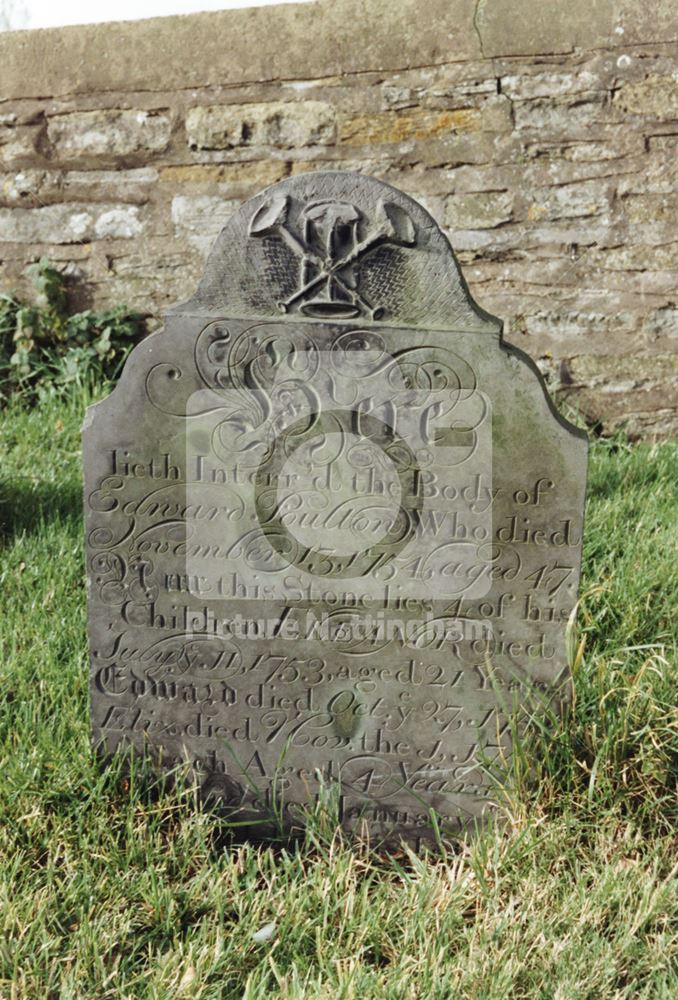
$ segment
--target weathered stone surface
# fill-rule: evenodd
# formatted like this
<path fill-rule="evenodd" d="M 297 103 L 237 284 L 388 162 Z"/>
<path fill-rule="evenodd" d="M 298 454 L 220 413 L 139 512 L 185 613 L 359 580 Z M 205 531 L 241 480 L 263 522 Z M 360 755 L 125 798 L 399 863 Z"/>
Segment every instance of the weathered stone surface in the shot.
<path fill-rule="evenodd" d="M 331 142 L 334 136 L 334 111 L 330 105 L 317 101 L 198 107 L 190 110 L 186 118 L 186 129 L 189 148 L 196 150 L 220 150 L 243 146 L 255 146 L 268 145 L 283 148 L 294 148 Z"/>
<path fill-rule="evenodd" d="M 468 107 L 443 111 L 421 108 L 356 115 L 343 119 L 340 126 L 340 141 L 345 144 L 360 145 L 376 143 L 395 143 L 452 136 L 460 132 L 488 129 L 501 131 L 511 129 L 510 110 L 507 101 L 501 99 L 486 101 L 481 107 Z"/>
<path fill-rule="evenodd" d="M 587 140 L 576 142 L 565 147 L 562 151 L 562 155 L 565 159 L 577 162 L 592 162 L 619 159 L 623 155 L 615 143 L 611 142 L 606 143 Z"/>
<path fill-rule="evenodd" d="M 629 222 L 654 224 L 665 223 L 675 227 L 678 216 L 678 191 L 674 190 L 669 193 L 661 194 L 630 195 L 622 199 L 623 211 Z"/>
<path fill-rule="evenodd" d="M 84 272 L 89 279 L 88 284 L 84 286 L 90 297 L 94 296 L 102 308 L 116 307 L 123 301 L 131 308 L 143 313 L 147 310 L 149 288 L 157 300 L 168 305 L 188 297 L 195 288 L 204 267 L 204 254 L 201 248 L 187 247 L 186 237 L 180 240 L 157 237 L 148 237 L 141 240 L 107 242 L 105 254 L 90 254 L 91 265 Z M 149 316 L 150 329 L 157 329 L 160 324 Z M 81 286 L 76 282 L 73 291 L 75 296 Z"/>
<path fill-rule="evenodd" d="M 26 208 L 42 207 L 52 203 L 78 201 L 109 202 L 113 199 L 134 204 L 145 204 L 149 201 L 152 185 L 158 181 L 158 171 L 152 168 L 142 168 L 130 170 L 104 171 L 99 170 L 81 171 L 43 170 L 27 169 L 0 174 L 0 204 L 10 207 L 19 206 Z"/>
<path fill-rule="evenodd" d="M 678 133 L 666 133 L 668 134 L 650 135 L 647 141 L 650 152 L 656 151 L 674 153 L 678 147 Z"/>
<path fill-rule="evenodd" d="M 511 220 L 514 197 L 509 191 L 492 191 L 463 194 L 450 197 L 446 202 L 445 219 L 446 225 L 454 229 L 480 229 L 493 228 Z"/>
<path fill-rule="evenodd" d="M 0 175 L 0 204 L 9 206 L 20 205 L 27 207 L 41 203 L 46 198 L 54 195 L 58 196 L 61 185 L 61 175 L 42 170 L 28 169 L 21 171 L 8 173 Z"/>
<path fill-rule="evenodd" d="M 678 341 L 678 307 L 670 305 L 662 307 L 647 315 L 644 320 L 643 329 L 646 336 L 652 341 L 656 341 L 665 338 L 668 340 Z"/>
<path fill-rule="evenodd" d="M 605 419 L 612 430 L 622 432 L 632 438 L 672 439 L 678 437 L 678 357 L 675 353 L 667 355 L 657 355 L 640 360 L 632 356 L 606 355 L 577 355 L 560 364 L 557 371 L 551 373 L 550 382 L 569 401 L 589 414 L 592 421 Z"/>
<path fill-rule="evenodd" d="M 642 81 L 625 83 L 614 93 L 614 102 L 621 110 L 636 115 L 643 115 L 661 119 L 678 119 L 678 72 L 666 76 L 652 75 Z"/>
<path fill-rule="evenodd" d="M 132 92 L 208 87 L 218 80 L 225 86 L 268 80 L 312 79 L 371 71 L 392 72 L 411 66 L 428 66 L 504 56 L 570 55 L 577 50 L 620 50 L 650 41 L 663 44 L 678 41 L 678 21 L 673 0 L 653 0 L 642 6 L 633 0 L 573 0 L 568 5 L 548 6 L 538 0 L 428 0 L 424 17 L 420 0 L 321 0 L 315 3 L 150 19 L 140 23 L 96 24 L 2 35 L 0 39 L 0 63 L 3 67 L 3 92 L 8 98 L 39 97 L 47 94 L 106 93 L 118 89 L 122 80 Z"/>
<path fill-rule="evenodd" d="M 0 209 L 0 242 L 65 244 L 91 240 L 95 238 L 131 238 L 141 233 L 143 225 L 139 217 L 139 210 L 136 206 L 102 204 L 101 205 L 74 204 L 57 204 L 35 209 Z"/>
<path fill-rule="evenodd" d="M 548 219 L 564 219 L 594 216 L 605 212 L 609 206 L 608 189 L 606 183 L 593 180 L 576 184 L 540 189 L 529 192 L 527 216 L 529 220 Z"/>
<path fill-rule="evenodd" d="M 243 163 L 201 164 L 175 165 L 163 167 L 160 172 L 160 176 L 163 181 L 178 185 L 240 185 L 245 184 L 265 186 L 281 179 L 290 171 L 285 162 L 266 161 L 260 162 L 247 161 Z"/>
<path fill-rule="evenodd" d="M 150 198 L 153 187 L 159 180 L 159 171 L 151 167 L 143 167 L 138 169 L 122 170 L 96 170 L 82 171 L 76 170 L 64 171 L 62 175 L 62 185 L 64 196 L 75 199 L 84 198 L 94 201 L 117 199 L 126 203 L 145 204 Z"/>
<path fill-rule="evenodd" d="M 36 156 L 36 146 L 41 128 L 33 126 L 18 126 L 8 125 L 0 128 L 0 165 L 10 166 L 28 161 Z"/>
<path fill-rule="evenodd" d="M 486 768 L 511 754 L 511 725 L 569 700 L 566 626 L 576 602 L 580 566 L 587 441 L 555 413 L 536 367 L 525 354 L 501 342 L 501 324 L 471 300 L 447 240 L 422 206 L 390 186 L 358 174 L 332 171 L 288 178 L 244 203 L 225 224 L 195 296 L 168 312 L 166 328 L 137 345 L 112 396 L 89 409 L 83 431 L 93 739 L 106 752 L 131 746 L 165 768 L 186 765 L 199 785 L 241 823 L 270 823 L 274 811 L 292 829 L 323 788 L 337 785 L 342 825 L 388 843 L 433 841 L 430 809 L 438 811 L 443 837 L 455 838 L 494 812 L 498 792 Z"/>
<path fill-rule="evenodd" d="M 637 332 L 637 320 L 632 312 L 619 310 L 613 318 L 602 312 L 600 301 L 588 304 L 580 301 L 578 309 L 564 305 L 560 308 L 548 308 L 541 311 L 535 311 L 523 318 L 524 331 L 530 336 L 530 347 L 535 346 L 543 353 L 558 352 L 560 345 L 564 346 L 568 355 L 576 355 L 585 350 L 590 354 L 608 355 L 610 336 L 632 335 Z"/>
<path fill-rule="evenodd" d="M 514 124 L 519 129 L 539 131 L 559 138 L 580 129 L 587 129 L 602 122 L 605 116 L 604 109 L 607 98 L 605 91 L 595 94 L 591 94 L 581 99 L 575 97 L 551 99 L 541 98 L 530 101 L 517 101 L 514 105 Z"/>
<path fill-rule="evenodd" d="M 47 125 L 47 135 L 55 156 L 64 159 L 85 156 L 122 156 L 143 152 L 160 152 L 167 148 L 171 132 L 171 119 L 169 114 L 160 111 L 103 109 L 94 111 L 77 112 L 51 117 Z"/>
<path fill-rule="evenodd" d="M 579 73 L 562 71 L 560 72 L 537 72 L 526 75 L 509 74 L 501 78 L 502 93 L 512 100 L 525 100 L 537 98 L 551 98 L 569 96 L 575 93 L 586 93 L 601 89 L 601 82 L 599 76 L 589 71 L 584 71 Z"/>
<path fill-rule="evenodd" d="M 604 39 L 610 45 L 620 40 L 614 37 L 615 17 L 625 5 L 613 0 L 598 0 L 593 4 L 580 4 L 579 0 L 567 4 L 549 5 L 531 0 L 478 0 L 474 23 L 480 38 L 483 54 L 488 57 L 549 53 L 568 53 L 575 47 L 595 46 L 597 40 Z"/>
<path fill-rule="evenodd" d="M 178 196 L 172 200 L 172 218 L 176 237 L 186 239 L 205 256 L 226 222 L 237 206 L 237 202 L 222 199 L 210 196 L 198 196 L 194 197 Z"/>
<path fill-rule="evenodd" d="M 376 70 L 395 70 L 408 65 L 420 66 L 435 63 L 479 57 L 480 43 L 472 25 L 477 0 L 427 0 L 426 17 L 422 17 L 420 0 L 318 0 L 314 3 L 238 10 L 110 24 L 96 24 L 28 32 L 0 35 L 0 63 L 3 67 L 3 94 L 14 97 L 115 91 L 123 82 L 130 91 L 158 91 L 210 86 L 217 80 L 223 85 L 270 80 L 310 79 Z"/>
<path fill-rule="evenodd" d="M 446 136 L 459 131 L 479 129 L 480 113 L 476 108 L 464 108 L 456 110 L 440 112 L 421 109 L 398 112 L 385 112 L 378 114 L 362 114 L 353 116 L 342 121 L 340 131 L 340 141 L 347 144 L 363 145 L 374 143 L 396 143 L 413 139 L 418 140 Z"/>

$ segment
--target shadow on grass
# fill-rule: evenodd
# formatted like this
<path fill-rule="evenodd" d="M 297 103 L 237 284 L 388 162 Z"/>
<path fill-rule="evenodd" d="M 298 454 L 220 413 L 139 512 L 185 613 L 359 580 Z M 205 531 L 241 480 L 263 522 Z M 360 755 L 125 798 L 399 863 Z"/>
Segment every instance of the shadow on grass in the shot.
<path fill-rule="evenodd" d="M 35 534 L 49 522 L 58 522 L 69 525 L 75 526 L 82 520 L 82 489 L 79 482 L 71 480 L 60 483 L 35 482 L 27 478 L 12 477 L 0 479 L 0 545 L 21 534 Z"/>

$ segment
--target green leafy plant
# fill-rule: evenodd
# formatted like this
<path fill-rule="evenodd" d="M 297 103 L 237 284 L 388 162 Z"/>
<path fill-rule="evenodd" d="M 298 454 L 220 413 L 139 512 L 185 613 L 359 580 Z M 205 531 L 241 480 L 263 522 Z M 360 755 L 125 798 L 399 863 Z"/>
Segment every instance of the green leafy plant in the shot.
<path fill-rule="evenodd" d="M 36 304 L 24 304 L 11 295 L 0 295 L 0 402 L 13 394 L 38 398 L 75 384 L 93 384 L 112 380 L 117 376 L 131 347 L 144 331 L 144 317 L 122 306 L 102 311 L 87 310 L 69 314 L 65 274 L 44 258 L 30 268 L 37 293 Z"/>

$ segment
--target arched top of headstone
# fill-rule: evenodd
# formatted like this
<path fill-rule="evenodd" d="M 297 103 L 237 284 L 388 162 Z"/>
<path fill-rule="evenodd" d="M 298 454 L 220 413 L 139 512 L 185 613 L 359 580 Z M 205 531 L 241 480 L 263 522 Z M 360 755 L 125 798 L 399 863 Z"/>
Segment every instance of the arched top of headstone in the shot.
<path fill-rule="evenodd" d="M 356 320 L 363 324 L 403 325 L 499 334 L 502 322 L 481 310 L 471 297 L 447 237 L 421 205 L 384 182 L 352 172 L 324 171 L 308 173 L 281 181 L 244 203 L 225 225 L 212 250 L 196 295 L 171 311 L 175 313 L 205 313 L 247 317 L 273 317 L 315 321 Z"/>

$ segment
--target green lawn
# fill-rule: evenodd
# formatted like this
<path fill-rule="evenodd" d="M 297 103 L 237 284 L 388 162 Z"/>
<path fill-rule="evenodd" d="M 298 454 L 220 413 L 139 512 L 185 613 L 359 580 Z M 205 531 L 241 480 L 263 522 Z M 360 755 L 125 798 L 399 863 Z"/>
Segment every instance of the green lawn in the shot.
<path fill-rule="evenodd" d="M 547 1000 L 678 997 L 678 856 L 676 780 L 678 765 L 676 622 L 678 605 L 677 497 L 678 447 L 597 443 L 592 448 L 581 610 L 573 651 L 577 695 L 573 717 L 550 737 L 535 733 L 516 756 L 507 783 L 506 824 L 444 858 L 377 857 L 336 834 L 330 807 L 317 810 L 304 843 L 262 847 L 233 841 L 224 823 L 195 809 L 191 794 L 152 789 L 142 778 L 100 768 L 89 751 L 79 451 L 79 428 L 86 399 L 75 394 L 68 402 L 47 401 L 29 412 L 13 405 L 0 414 L 0 551 L 2 666 L 0 677 L 0 998 L 8 998 L 329 998 L 543 998 Z M 274 922 L 273 933 L 258 941 L 254 933 Z"/>

